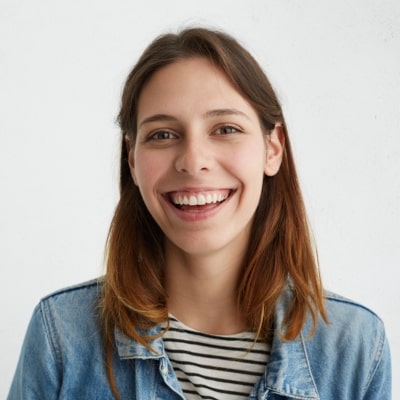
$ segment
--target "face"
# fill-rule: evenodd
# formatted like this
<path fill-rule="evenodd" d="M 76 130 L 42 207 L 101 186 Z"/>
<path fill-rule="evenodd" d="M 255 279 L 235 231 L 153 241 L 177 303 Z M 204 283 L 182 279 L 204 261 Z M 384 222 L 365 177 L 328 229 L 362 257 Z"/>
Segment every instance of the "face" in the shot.
<path fill-rule="evenodd" d="M 247 246 L 252 219 L 259 201 L 264 174 L 273 175 L 278 171 L 281 160 L 282 149 L 278 127 L 269 136 L 264 134 L 255 111 L 246 99 L 242 97 L 221 71 L 204 58 L 193 58 L 179 61 L 158 70 L 145 85 L 139 99 L 137 120 L 138 126 L 136 143 L 129 151 L 129 162 L 132 176 L 149 211 L 164 233 L 167 245 L 191 255 L 207 254 L 227 249 Z"/>

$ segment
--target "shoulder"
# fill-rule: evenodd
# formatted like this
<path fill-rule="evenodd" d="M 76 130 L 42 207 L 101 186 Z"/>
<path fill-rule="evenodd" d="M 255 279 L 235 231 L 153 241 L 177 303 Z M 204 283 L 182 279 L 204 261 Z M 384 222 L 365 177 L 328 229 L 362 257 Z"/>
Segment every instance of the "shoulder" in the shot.
<path fill-rule="evenodd" d="M 98 278 L 71 286 L 66 287 L 58 290 L 49 294 L 42 298 L 41 302 L 56 302 L 60 300 L 74 301 L 78 301 L 85 298 L 98 297 L 101 292 L 102 286 L 102 278 Z"/>
<path fill-rule="evenodd" d="M 330 291 L 325 291 L 325 304 L 328 322 L 319 321 L 313 340 L 318 342 L 318 339 L 335 341 L 340 340 L 341 343 L 346 343 L 353 346 L 360 345 L 373 346 L 376 341 L 383 343 L 385 340 L 385 333 L 383 321 L 377 314 L 367 307 L 357 302 Z M 308 318 L 303 329 L 303 333 L 305 337 L 309 336 L 313 326 L 311 318 Z"/>
<path fill-rule="evenodd" d="M 378 315 L 367 307 L 357 302 L 350 299 L 329 291 L 325 291 L 325 304 L 328 321 L 326 324 L 321 318 L 317 325 L 316 330 L 313 335 L 313 321 L 311 316 L 307 317 L 302 330 L 303 337 L 307 339 L 308 346 L 314 346 L 319 350 L 328 344 L 336 347 L 336 350 L 343 349 L 349 350 L 351 348 L 355 350 L 362 347 L 378 352 L 381 351 L 386 341 L 385 331 L 383 322 Z M 288 306 L 290 306 L 293 294 L 292 288 L 289 286 L 282 294 L 277 307 L 277 318 L 278 326 L 282 323 Z M 336 346 L 339 342 L 341 347 Z"/>
<path fill-rule="evenodd" d="M 352 310 L 356 309 L 359 310 L 363 310 L 368 314 L 377 317 L 377 316 L 372 310 L 365 306 L 360 303 L 348 298 L 336 293 L 326 290 L 324 296 L 328 307 L 332 307 L 337 306 L 343 309 L 347 309 Z"/>
<path fill-rule="evenodd" d="M 327 325 L 321 321 L 318 324 L 318 330 L 329 328 L 332 334 L 335 330 L 331 327 L 336 327 L 336 333 L 339 329 L 345 329 L 354 328 L 357 326 L 362 327 L 369 324 L 376 326 L 383 326 L 382 321 L 377 314 L 367 307 L 357 302 L 343 296 L 330 291 L 325 290 L 324 295 L 324 301 L 328 319 Z M 293 289 L 291 285 L 288 285 L 281 295 L 277 304 L 276 311 L 278 326 L 284 321 L 286 310 L 290 306 L 293 299 Z M 303 333 L 306 337 L 312 330 L 313 322 L 310 316 L 306 320 Z"/>
<path fill-rule="evenodd" d="M 330 360 L 337 360 L 338 365 L 345 369 L 345 366 L 351 365 L 358 371 L 364 370 L 365 376 L 371 377 L 376 367 L 379 363 L 384 353 L 387 342 L 384 325 L 380 317 L 374 312 L 360 303 L 331 292 L 326 292 L 325 296 L 328 321 L 327 324 L 321 321 L 318 326 L 314 336 L 311 340 L 307 341 L 307 346 L 311 352 L 312 348 L 317 361 L 323 354 Z"/>
<path fill-rule="evenodd" d="M 350 299 L 329 291 L 325 291 L 325 302 L 328 318 L 328 326 L 337 327 L 337 329 L 344 329 L 348 331 L 351 328 L 353 334 L 359 330 L 368 329 L 368 333 L 374 330 L 381 330 L 383 334 L 383 322 L 377 314 L 367 307 L 357 302 Z"/>
<path fill-rule="evenodd" d="M 99 323 L 100 305 L 102 290 L 102 279 L 96 279 L 58 290 L 42 298 L 35 311 L 36 315 L 42 319 L 44 325 L 48 331 L 48 335 L 53 335 L 59 332 L 69 332 L 72 334 L 92 333 L 98 330 Z"/>
<path fill-rule="evenodd" d="M 324 381 L 328 377 L 346 383 L 341 390 L 354 390 L 356 394 L 352 398 L 356 399 L 362 393 L 369 393 L 371 397 L 366 396 L 361 398 L 389 398 L 385 395 L 390 392 L 390 352 L 383 322 L 377 314 L 364 305 L 334 293 L 326 292 L 325 297 L 328 322 L 320 321 L 313 336 L 306 336 L 311 332 L 312 324 L 309 319 L 303 332 L 305 348 L 307 349 L 307 356 L 317 384 L 320 388 L 329 387 L 328 383 Z M 324 374 L 319 374 L 320 366 L 324 365 Z M 381 393 L 375 397 L 374 393 Z"/>
<path fill-rule="evenodd" d="M 340 350 L 351 351 L 359 355 L 364 354 L 376 360 L 380 358 L 384 349 L 387 344 L 387 340 L 383 321 L 377 314 L 367 307 L 357 302 L 331 292 L 326 292 L 326 307 L 328 319 L 328 324 L 320 323 L 316 333 L 316 337 L 326 338 L 333 343 L 340 343 L 340 346 L 335 346 Z"/>
<path fill-rule="evenodd" d="M 97 398 L 108 399 L 112 397 L 110 391 L 105 371 L 101 315 L 102 279 L 87 282 L 61 289 L 44 297 L 36 307 L 28 327 L 14 379 L 10 398 L 38 399 L 51 398 Z"/>

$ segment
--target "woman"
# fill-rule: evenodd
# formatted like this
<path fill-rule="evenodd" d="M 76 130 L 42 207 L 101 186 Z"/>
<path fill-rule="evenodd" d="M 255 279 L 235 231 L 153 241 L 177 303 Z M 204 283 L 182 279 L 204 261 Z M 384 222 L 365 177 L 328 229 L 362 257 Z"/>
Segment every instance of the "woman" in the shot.
<path fill-rule="evenodd" d="M 158 38 L 149 46 L 131 72 L 125 85 L 119 119 L 122 134 L 121 151 L 120 200 L 111 225 L 107 249 L 107 271 L 104 278 L 60 291 L 43 299 L 34 312 L 8 399 L 200 399 L 390 399 L 390 357 L 382 321 L 374 314 L 360 305 L 323 291 L 281 107 L 267 78 L 252 56 L 229 35 L 204 29 L 188 29 L 176 35 L 168 34 Z"/>

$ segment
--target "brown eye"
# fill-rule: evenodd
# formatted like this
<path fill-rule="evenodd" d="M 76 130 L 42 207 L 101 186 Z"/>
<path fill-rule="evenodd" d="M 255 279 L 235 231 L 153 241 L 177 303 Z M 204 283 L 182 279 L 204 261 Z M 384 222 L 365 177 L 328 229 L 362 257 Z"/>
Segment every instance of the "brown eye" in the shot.
<path fill-rule="evenodd" d="M 160 140 L 160 141 L 164 140 L 168 140 L 176 138 L 176 135 L 170 131 L 162 130 L 163 131 L 158 131 L 153 133 L 149 136 L 148 140 L 152 141 L 153 140 L 157 141 Z"/>
<path fill-rule="evenodd" d="M 218 135 L 226 135 L 239 132 L 241 131 L 237 128 L 233 126 L 227 125 L 228 126 L 223 126 L 216 129 L 215 134 Z"/>

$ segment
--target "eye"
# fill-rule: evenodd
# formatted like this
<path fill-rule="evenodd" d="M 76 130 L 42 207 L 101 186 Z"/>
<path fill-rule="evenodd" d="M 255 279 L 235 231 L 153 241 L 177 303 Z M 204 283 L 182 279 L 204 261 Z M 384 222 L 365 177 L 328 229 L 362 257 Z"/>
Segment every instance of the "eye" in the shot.
<path fill-rule="evenodd" d="M 177 138 L 177 135 L 170 131 L 166 130 L 160 130 L 150 134 L 147 139 L 147 141 L 161 141 L 175 139 Z"/>
<path fill-rule="evenodd" d="M 238 128 L 234 126 L 229 125 L 225 125 L 216 129 L 214 132 L 217 135 L 227 135 L 240 132 L 242 131 Z"/>

